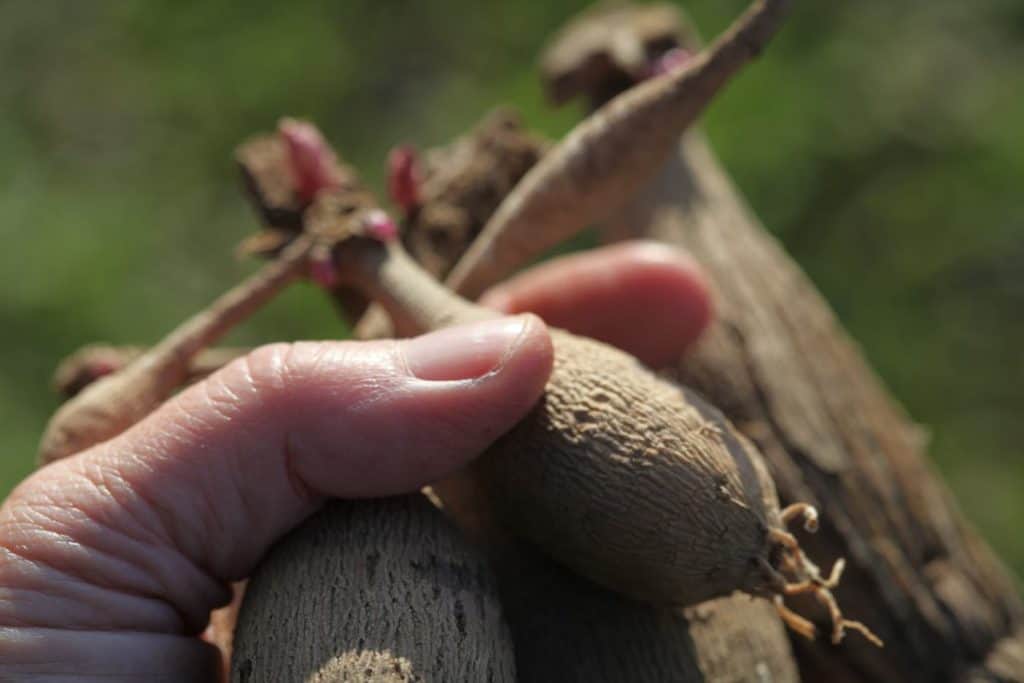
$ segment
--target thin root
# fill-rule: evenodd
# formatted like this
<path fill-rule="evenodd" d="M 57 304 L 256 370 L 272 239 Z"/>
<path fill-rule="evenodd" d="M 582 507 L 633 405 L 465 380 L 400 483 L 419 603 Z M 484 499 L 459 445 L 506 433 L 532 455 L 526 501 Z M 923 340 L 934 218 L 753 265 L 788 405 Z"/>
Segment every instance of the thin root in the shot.
<path fill-rule="evenodd" d="M 793 631 L 811 641 L 816 640 L 817 630 L 814 624 L 810 621 L 788 608 L 784 603 L 781 596 L 776 596 L 774 600 L 775 607 L 780 617 L 787 626 Z"/>
<path fill-rule="evenodd" d="M 773 528 L 768 531 L 770 540 L 774 541 L 784 547 L 798 557 L 803 555 L 797 540 L 793 535 L 780 529 Z"/>
<path fill-rule="evenodd" d="M 810 580 L 806 580 L 795 583 L 786 583 L 783 589 L 783 594 L 787 596 L 798 595 L 818 591 L 819 586 Z"/>
<path fill-rule="evenodd" d="M 822 584 L 814 593 L 819 602 L 827 608 L 833 624 L 832 639 L 832 644 L 839 644 L 845 636 L 845 630 L 849 628 L 858 631 L 870 642 L 879 647 L 884 647 L 883 641 L 861 622 L 844 618 L 836 600 L 827 586 Z M 834 568 L 833 575 L 837 574 Z"/>
<path fill-rule="evenodd" d="M 829 577 L 824 583 L 824 587 L 830 590 L 835 588 L 839 585 L 845 566 L 845 558 L 839 558 L 834 564 Z"/>
<path fill-rule="evenodd" d="M 781 518 L 784 524 L 788 525 L 790 522 L 799 517 L 803 518 L 803 526 L 806 531 L 812 533 L 816 532 L 819 527 L 819 517 L 817 509 L 808 503 L 801 502 L 792 504 L 784 508 L 781 512 Z"/>
<path fill-rule="evenodd" d="M 854 630 L 860 633 L 866 639 L 874 645 L 880 648 L 884 647 L 884 641 L 871 631 L 866 625 L 859 621 L 844 619 L 842 624 L 845 628 Z"/>
<path fill-rule="evenodd" d="M 811 594 L 827 609 L 832 625 L 831 641 L 834 645 L 840 643 L 844 637 L 847 629 L 856 630 L 875 646 L 884 647 L 883 641 L 861 622 L 845 619 L 832 592 L 839 584 L 845 567 L 845 561 L 841 558 L 834 563 L 827 579 L 821 576 L 819 568 L 807 558 L 794 536 L 784 530 L 774 529 L 770 531 L 770 537 L 787 551 L 780 560 L 782 570 L 800 579 L 785 583 L 773 600 L 780 616 L 789 628 L 801 635 L 813 640 L 817 632 L 812 622 L 785 607 L 783 596 Z M 806 519 L 816 519 L 816 513 L 808 513 L 814 509 L 799 503 L 783 511 L 783 521 L 789 521 L 800 514 Z"/>

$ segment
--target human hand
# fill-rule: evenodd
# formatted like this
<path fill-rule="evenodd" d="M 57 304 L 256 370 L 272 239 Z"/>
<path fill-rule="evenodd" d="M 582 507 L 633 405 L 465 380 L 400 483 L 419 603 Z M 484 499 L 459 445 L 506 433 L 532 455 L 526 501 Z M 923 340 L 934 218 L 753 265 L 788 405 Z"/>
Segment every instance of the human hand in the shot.
<path fill-rule="evenodd" d="M 220 664 L 217 648 L 199 638 L 213 610 L 229 601 L 229 583 L 247 577 L 268 547 L 330 497 L 373 497 L 412 491 L 457 469 L 520 419 L 539 397 L 551 368 L 551 346 L 544 325 L 534 316 L 518 316 L 442 331 L 407 341 L 276 344 L 259 349 L 185 391 L 121 436 L 41 469 L 20 485 L 0 508 L 0 680 L 213 680 Z M 537 310 L 549 323 L 614 342 L 653 364 L 669 360 L 696 337 L 709 319 L 708 295 L 700 275 L 685 257 L 664 247 L 631 245 L 598 250 L 539 267 L 485 296 L 483 301 L 504 312 Z"/>

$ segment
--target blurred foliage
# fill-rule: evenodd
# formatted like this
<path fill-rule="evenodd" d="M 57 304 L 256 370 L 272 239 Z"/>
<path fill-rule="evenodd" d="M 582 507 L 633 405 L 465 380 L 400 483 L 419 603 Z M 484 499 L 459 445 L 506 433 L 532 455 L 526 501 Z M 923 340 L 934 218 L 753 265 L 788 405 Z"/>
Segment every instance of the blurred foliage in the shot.
<path fill-rule="evenodd" d="M 315 119 L 371 183 L 381 186 L 386 150 L 401 140 L 427 145 L 448 141 L 500 101 L 518 106 L 531 126 L 553 137 L 565 132 L 580 112 L 549 110 L 540 93 L 533 64 L 543 41 L 583 3 L 565 0 L 529 3 L 351 1 L 182 3 L 171 0 L 0 0 L 0 268 L 0 344 L 1 496 L 31 469 L 37 438 L 56 402 L 46 386 L 55 361 L 90 340 L 149 343 L 253 267 L 232 260 L 231 248 L 256 222 L 240 192 L 231 156 L 234 144 L 289 113 Z M 1019 573 L 1024 571 L 1024 457 L 1024 71 L 1024 6 L 1017 0 L 860 0 L 853 2 L 797 2 L 791 22 L 768 52 L 713 105 L 705 124 L 721 156 L 759 214 L 810 273 L 899 399 L 933 434 L 932 454 L 965 509 Z M 233 342 L 335 337 L 345 331 L 325 302 L 308 286 L 292 290 L 232 338 Z M 707 37 L 717 32 L 745 6 L 741 0 L 691 0 L 687 9 Z"/>

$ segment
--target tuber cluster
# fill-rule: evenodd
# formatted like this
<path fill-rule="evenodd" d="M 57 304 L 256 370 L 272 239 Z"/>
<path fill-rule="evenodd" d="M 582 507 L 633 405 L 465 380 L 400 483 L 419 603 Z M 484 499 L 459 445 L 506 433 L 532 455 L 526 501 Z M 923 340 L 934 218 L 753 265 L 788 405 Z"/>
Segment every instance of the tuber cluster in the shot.
<path fill-rule="evenodd" d="M 784 605 L 787 596 L 810 595 L 828 609 L 835 644 L 851 629 L 881 646 L 867 626 L 844 617 L 832 594 L 845 566 L 839 559 L 827 576 L 810 560 L 787 525 L 800 520 L 808 532 L 817 528 L 816 508 L 800 502 L 781 508 L 774 483 L 756 446 L 700 395 L 651 371 L 610 345 L 552 329 L 556 363 L 543 397 L 526 418 L 496 441 L 467 471 L 432 488 L 437 503 L 466 530 L 508 532 L 540 549 L 564 568 L 597 584 L 588 588 L 617 613 L 630 613 L 618 600 L 674 607 L 732 603 L 735 591 L 770 600 L 793 631 L 814 639 L 816 626 Z M 448 277 L 448 290 L 407 255 L 396 226 L 310 124 L 286 119 L 277 134 L 244 147 L 239 158 L 270 227 L 243 247 L 274 258 L 262 271 L 123 368 L 80 364 L 86 374 L 63 373 L 75 391 L 97 375 L 107 375 L 83 389 L 55 415 L 39 453 L 45 463 L 111 437 L 145 415 L 193 375 L 200 351 L 302 273 L 333 293 L 350 314 L 372 300 L 387 314 L 396 335 L 412 335 L 495 315 L 452 292 L 474 297 L 529 258 L 618 209 L 666 162 L 676 137 L 695 120 L 709 100 L 774 35 L 789 4 L 786 0 L 760 0 L 706 52 L 696 55 L 668 52 L 650 69 L 626 48 L 620 56 L 630 77 L 648 80 L 606 104 L 533 166 L 539 145 L 530 147 L 505 188 L 476 200 L 493 212 L 478 239 Z M 255 577 L 242 614 L 233 677 L 239 681 L 278 679 L 302 651 L 302 674 L 317 680 L 350 679 L 413 680 L 423 672 L 434 678 L 513 680 L 511 648 L 485 563 L 421 496 L 400 502 L 331 506 L 275 548 Z M 407 625 L 398 607 L 385 608 L 382 624 L 353 624 L 342 614 L 320 613 L 318 625 L 342 652 L 325 663 L 317 646 L 302 650 L 302 620 L 277 617 L 312 599 L 324 585 L 371 605 L 401 591 L 429 596 L 421 608 L 442 618 L 438 633 L 465 632 L 465 615 L 442 614 L 467 591 L 483 606 L 473 627 L 480 654 L 448 667 L 430 643 L 404 641 Z M 418 158 L 411 148 L 399 148 L 391 157 L 390 190 L 407 223 L 439 219 Z M 436 573 L 440 556 L 469 568 L 445 584 Z M 784 680 L 795 676 L 784 654 L 772 667 Z M 455 222 L 463 232 L 480 217 L 463 214 Z M 366 644 L 379 627 L 387 631 L 376 649 Z M 445 216 L 458 215 L 457 201 L 448 195 Z M 410 647 L 411 659 L 391 649 L 399 642 Z M 637 623 L 653 624 L 644 605 Z M 408 570 L 423 565 L 431 567 L 423 576 Z"/>
<path fill-rule="evenodd" d="M 494 514 L 505 527 L 537 544 L 557 560 L 596 582 L 637 599 L 661 604 L 690 605 L 739 590 L 776 599 L 782 615 L 795 629 L 813 638 L 813 625 L 782 607 L 781 596 L 811 592 L 831 609 L 834 642 L 840 641 L 847 626 L 877 640 L 862 624 L 844 619 L 830 594 L 842 570 L 841 560 L 827 579 L 805 555 L 784 524 L 801 516 L 809 530 L 817 527 L 816 511 L 800 503 L 780 511 L 774 486 L 756 449 L 713 408 L 692 392 L 653 374 L 634 358 L 599 342 L 554 329 L 555 366 L 542 400 L 528 416 L 501 438 L 473 465 L 471 477 Z M 367 203 L 366 194 L 323 193 L 307 214 L 307 231 L 320 245 L 329 244 L 339 280 L 358 289 L 387 310 L 398 334 L 411 335 L 494 315 L 452 293 L 422 270 L 407 254 L 397 239 L 380 239 L 380 210 Z"/>

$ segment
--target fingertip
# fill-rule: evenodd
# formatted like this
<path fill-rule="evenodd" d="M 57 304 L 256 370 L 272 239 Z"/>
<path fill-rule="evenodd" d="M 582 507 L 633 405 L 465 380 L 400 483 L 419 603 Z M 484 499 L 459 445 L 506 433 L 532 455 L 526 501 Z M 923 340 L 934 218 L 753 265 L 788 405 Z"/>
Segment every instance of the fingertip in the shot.
<path fill-rule="evenodd" d="M 491 319 L 480 323 L 450 327 L 400 342 L 398 348 L 411 374 L 418 379 L 433 381 L 467 380 L 485 376 L 490 372 L 498 370 L 525 339 L 536 335 L 535 324 L 531 322 L 531 316 L 519 315 Z"/>
<path fill-rule="evenodd" d="M 292 441 L 297 473 L 320 493 L 343 497 L 364 497 L 403 493 L 447 475 L 480 453 L 528 412 L 542 394 L 553 364 L 553 350 L 546 326 L 537 316 L 528 314 L 450 328 L 400 342 L 390 342 L 395 371 L 374 374 L 374 382 L 351 383 L 342 401 L 330 397 L 324 405 L 301 411 Z"/>
<path fill-rule="evenodd" d="M 680 249 L 652 241 L 632 241 L 570 255 L 544 263 L 485 293 L 480 303 L 506 313 L 534 311 L 550 324 L 612 344 L 636 356 L 649 365 L 658 366 L 673 362 L 693 344 L 713 319 L 713 303 L 709 280 L 693 258 Z"/>
<path fill-rule="evenodd" d="M 501 312 L 513 312 L 515 300 L 513 296 L 507 291 L 507 285 L 498 285 L 486 291 L 481 296 L 478 302 L 481 305 L 493 310 Z"/>
<path fill-rule="evenodd" d="M 540 317 L 532 313 L 526 313 L 519 316 L 523 321 L 522 333 L 517 341 L 509 350 L 494 387 L 490 388 L 496 401 L 504 396 L 509 403 L 502 408 L 517 420 L 540 398 L 552 370 L 554 361 L 554 350 L 548 327 Z"/>
<path fill-rule="evenodd" d="M 621 244 L 619 252 L 610 252 L 609 258 L 620 257 L 622 261 L 620 268 L 624 271 L 634 269 L 633 274 L 624 274 L 623 286 L 628 294 L 631 287 L 636 293 L 659 293 L 662 297 L 661 306 L 677 323 L 675 338 L 685 346 L 692 344 L 711 323 L 714 316 L 714 302 L 713 289 L 709 278 L 699 263 L 685 250 L 661 243 L 648 240 L 640 240 Z M 669 354 L 678 355 L 677 351 L 669 349 Z M 672 358 L 662 358 L 666 363 Z"/>

